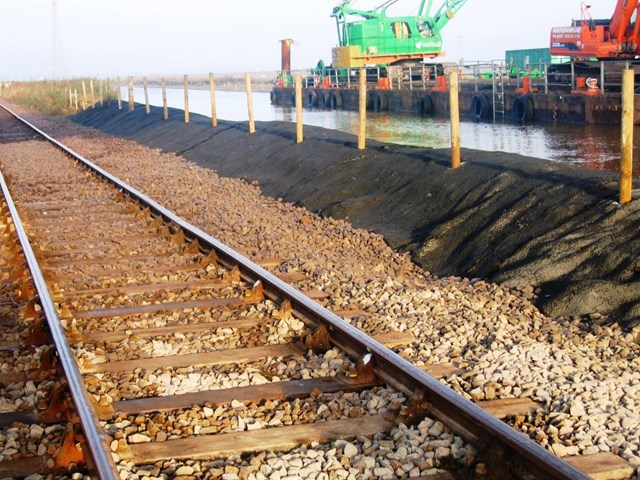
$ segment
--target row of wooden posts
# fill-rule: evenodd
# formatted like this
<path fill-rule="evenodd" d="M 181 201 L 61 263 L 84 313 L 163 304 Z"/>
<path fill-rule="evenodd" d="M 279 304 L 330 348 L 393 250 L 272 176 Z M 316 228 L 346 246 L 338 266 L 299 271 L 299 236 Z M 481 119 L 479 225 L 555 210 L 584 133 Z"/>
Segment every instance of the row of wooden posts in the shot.
<path fill-rule="evenodd" d="M 452 72 L 450 79 L 450 110 L 451 118 L 452 168 L 458 168 L 461 162 L 460 147 L 460 138 L 458 96 L 458 85 L 457 72 Z M 358 149 L 366 149 L 366 100 L 367 96 L 366 83 L 366 69 L 359 69 L 359 112 Z M 303 129 L 302 84 L 302 78 L 299 73 L 295 78 L 296 142 L 300 143 L 304 140 Z M 245 77 L 250 134 L 255 132 L 255 125 L 252 94 L 251 76 L 248 72 Z M 217 118 L 215 94 L 215 80 L 212 72 L 209 77 L 211 104 L 211 118 L 213 127 L 217 127 Z M 190 119 L 189 108 L 189 88 L 188 75 L 184 75 L 184 122 L 188 124 Z M 133 112 L 135 103 L 134 98 L 133 77 L 128 78 L 128 110 Z M 166 90 L 166 84 L 163 78 L 162 82 L 163 118 L 168 120 L 168 110 Z M 146 78 L 143 78 L 143 85 L 146 113 L 150 113 L 150 108 Z M 118 87 L 118 104 L 121 109 L 120 91 Z"/>
<path fill-rule="evenodd" d="M 634 70 L 624 70 L 623 75 L 621 137 L 620 187 L 619 202 L 624 205 L 632 200 L 633 133 L 634 111 Z M 457 71 L 452 70 L 449 76 L 451 151 L 451 169 L 459 168 L 461 164 L 461 152 L 458 91 L 459 87 Z M 359 70 L 359 111 L 358 150 L 366 149 L 366 73 L 364 68 Z M 302 78 L 299 73 L 295 78 L 296 142 L 301 144 L 303 137 Z M 251 77 L 248 72 L 245 76 L 250 135 L 255 132 L 255 124 L 252 95 Z M 211 106 L 211 120 L 213 128 L 217 126 L 217 118 L 215 94 L 215 81 L 213 73 L 209 73 L 209 79 Z M 189 124 L 189 86 L 188 75 L 184 75 L 184 121 Z M 133 77 L 128 77 L 128 111 L 134 111 Z M 163 118 L 168 120 L 168 108 L 166 90 L 166 82 L 162 78 Z M 146 113 L 150 113 L 147 81 L 144 77 L 143 82 Z M 83 80 L 83 109 L 87 108 L 87 91 Z M 70 104 L 75 101 L 76 111 L 78 107 L 78 95 L 76 90 L 74 97 L 70 91 Z M 90 80 L 91 105 L 95 105 L 93 80 Z M 123 108 L 119 85 L 117 85 L 118 108 Z M 102 82 L 100 82 L 99 102 L 103 104 Z M 110 91 L 108 82 L 106 91 Z"/>
<path fill-rule="evenodd" d="M 96 102 L 94 84 L 93 79 L 89 79 L 89 92 L 88 94 L 85 80 L 82 81 L 82 92 L 83 90 L 82 101 L 80 107 L 84 110 L 90 106 L 88 105 L 94 106 Z M 77 112 L 79 108 L 79 97 L 77 89 L 72 90 L 68 89 L 69 99 L 69 108 L 74 108 Z M 103 86 L 103 82 L 99 82 L 98 102 L 102 106 L 104 103 Z M 109 91 L 109 80 L 107 80 L 107 91 Z"/>

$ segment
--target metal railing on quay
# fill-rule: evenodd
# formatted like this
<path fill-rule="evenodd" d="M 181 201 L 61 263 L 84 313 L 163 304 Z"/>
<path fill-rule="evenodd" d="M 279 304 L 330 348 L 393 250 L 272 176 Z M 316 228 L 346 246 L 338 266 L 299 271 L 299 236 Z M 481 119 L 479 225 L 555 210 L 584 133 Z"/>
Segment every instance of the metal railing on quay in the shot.
<path fill-rule="evenodd" d="M 389 90 L 403 90 L 426 89 L 438 85 L 438 77 L 446 77 L 453 69 L 457 69 L 459 78 L 462 84 L 472 84 L 475 91 L 494 83 L 497 76 L 506 88 L 522 88 L 526 82 L 533 91 L 544 93 L 552 91 L 563 91 L 568 93 L 581 88 L 598 89 L 602 94 L 606 91 L 620 91 L 622 83 L 622 72 L 630 66 L 630 61 L 616 61 L 548 63 L 531 63 L 522 68 L 508 65 L 502 60 L 492 60 L 458 63 L 443 63 L 433 62 L 410 66 L 366 67 L 366 84 Z M 312 69 L 302 73 L 303 88 L 338 88 L 355 89 L 358 85 L 358 68 L 335 68 Z M 291 81 L 275 81 L 276 86 L 293 87 L 293 76 L 291 72 L 278 72 L 278 78 L 289 77 Z"/>

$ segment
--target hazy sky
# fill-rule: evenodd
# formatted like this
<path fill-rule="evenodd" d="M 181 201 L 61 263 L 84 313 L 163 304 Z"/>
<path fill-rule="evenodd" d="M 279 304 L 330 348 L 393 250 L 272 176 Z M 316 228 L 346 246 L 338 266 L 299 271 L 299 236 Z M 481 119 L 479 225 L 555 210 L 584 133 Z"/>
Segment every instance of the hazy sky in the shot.
<path fill-rule="evenodd" d="M 280 66 L 280 39 L 291 38 L 297 42 L 292 51 L 292 69 L 312 68 L 322 58 L 328 65 L 331 60 L 331 49 L 337 42 L 335 19 L 329 16 L 337 0 L 57 0 L 60 47 L 55 64 L 68 77 L 85 75 L 105 77 L 110 76 L 223 72 L 252 72 L 278 70 Z M 572 19 L 580 16 L 580 0 L 469 0 L 442 32 L 448 60 L 485 60 L 503 58 L 506 49 L 548 47 L 550 27 L 568 25 Z M 0 79 L 28 79 L 51 78 L 53 70 L 53 29 L 52 0 L 0 0 Z M 615 0 L 591 0 L 594 18 L 609 18 L 615 5 Z M 399 0 L 393 14 L 413 14 L 420 0 Z M 352 6 L 365 9 L 380 4 L 383 0 L 358 0 Z"/>

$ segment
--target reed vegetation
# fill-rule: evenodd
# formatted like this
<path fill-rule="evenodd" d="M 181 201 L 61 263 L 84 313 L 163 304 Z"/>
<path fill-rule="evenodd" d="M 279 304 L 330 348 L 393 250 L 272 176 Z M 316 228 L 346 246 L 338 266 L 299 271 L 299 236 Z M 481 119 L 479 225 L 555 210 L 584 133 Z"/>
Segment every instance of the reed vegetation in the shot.
<path fill-rule="evenodd" d="M 40 111 L 49 115 L 68 115 L 74 113 L 79 109 L 91 107 L 92 102 L 97 104 L 100 100 L 99 86 L 101 81 L 103 89 L 102 93 L 104 102 L 115 98 L 116 94 L 115 90 L 107 91 L 106 86 L 106 81 L 103 80 L 84 78 L 65 80 L 48 80 L 24 82 L 9 82 L 0 84 L 0 97 L 12 103 Z M 91 82 L 94 86 L 93 97 L 90 90 Z M 83 81 L 86 94 L 86 105 L 83 91 Z"/>

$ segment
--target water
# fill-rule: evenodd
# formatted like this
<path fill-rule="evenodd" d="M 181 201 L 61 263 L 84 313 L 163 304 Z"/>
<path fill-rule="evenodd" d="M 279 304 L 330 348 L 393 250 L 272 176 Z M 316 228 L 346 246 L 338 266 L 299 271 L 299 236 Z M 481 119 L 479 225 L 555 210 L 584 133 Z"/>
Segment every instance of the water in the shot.
<path fill-rule="evenodd" d="M 620 126 L 564 125 L 517 125 L 508 121 L 498 122 L 479 122 L 463 119 L 460 124 L 461 144 L 463 148 L 491 151 L 501 151 L 574 164 L 590 169 L 619 171 L 620 145 Z M 450 147 L 450 126 L 447 118 L 422 117 L 418 115 L 381 112 L 367 112 L 367 138 L 399 144 L 437 148 Z M 303 120 L 305 124 L 358 134 L 358 112 L 342 110 L 304 109 Z M 216 91 L 216 105 L 218 118 L 233 121 L 244 121 L 248 119 L 246 92 Z M 295 110 L 291 107 L 271 106 L 269 92 L 253 92 L 253 100 L 255 121 L 295 121 Z M 210 116 L 210 98 L 208 90 L 189 90 L 190 112 Z M 167 99 L 169 107 L 184 109 L 184 90 L 168 88 Z M 150 105 L 162 106 L 161 88 L 148 88 Z M 140 103 L 144 102 L 143 88 L 134 88 L 134 99 Z M 640 158 L 640 144 L 634 141 L 634 158 Z M 640 175 L 640 162 L 636 161 L 634 167 L 634 175 Z M 640 128 L 635 127 L 634 138 L 640 138 Z M 127 88 L 122 88 L 123 99 L 127 97 Z"/>

